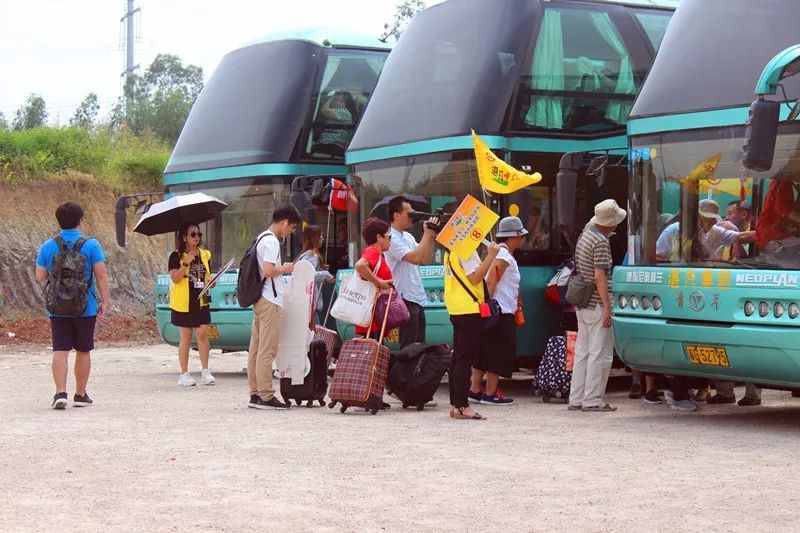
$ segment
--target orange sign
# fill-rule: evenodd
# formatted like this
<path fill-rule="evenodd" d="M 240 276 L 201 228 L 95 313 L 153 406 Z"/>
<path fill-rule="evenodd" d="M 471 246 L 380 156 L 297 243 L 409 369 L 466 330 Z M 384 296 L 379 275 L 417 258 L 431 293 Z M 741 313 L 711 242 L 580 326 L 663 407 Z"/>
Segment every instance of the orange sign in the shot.
<path fill-rule="evenodd" d="M 467 195 L 442 230 L 436 237 L 437 242 L 463 259 L 467 259 L 476 249 L 500 217 L 486 206 L 470 195 Z"/>

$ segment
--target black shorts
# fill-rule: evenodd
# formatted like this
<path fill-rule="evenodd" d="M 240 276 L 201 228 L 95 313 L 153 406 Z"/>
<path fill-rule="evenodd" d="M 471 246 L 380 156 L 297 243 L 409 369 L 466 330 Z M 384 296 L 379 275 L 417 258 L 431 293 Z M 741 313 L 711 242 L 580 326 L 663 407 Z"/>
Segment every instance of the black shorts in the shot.
<path fill-rule="evenodd" d="M 516 366 L 516 341 L 517 329 L 514 314 L 501 314 L 499 321 L 494 327 L 487 329 L 483 339 L 483 344 L 481 354 L 477 361 L 473 366 L 477 369 L 489 372 L 510 379 Z"/>
<path fill-rule="evenodd" d="M 54 351 L 68 351 L 74 348 L 78 352 L 88 352 L 94 349 L 94 333 L 96 320 L 96 316 L 89 317 L 50 317 L 52 340 L 52 347 Z"/>

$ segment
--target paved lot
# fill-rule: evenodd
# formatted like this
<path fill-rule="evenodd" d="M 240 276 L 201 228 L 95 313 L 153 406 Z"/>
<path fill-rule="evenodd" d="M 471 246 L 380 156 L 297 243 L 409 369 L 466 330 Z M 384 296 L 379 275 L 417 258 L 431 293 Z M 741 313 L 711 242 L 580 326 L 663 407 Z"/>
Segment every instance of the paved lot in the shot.
<path fill-rule="evenodd" d="M 89 409 L 50 410 L 52 392 L 48 352 L 0 347 L 0 421 L 0 528 L 4 531 L 99 531 L 103 530 L 184 531 L 490 531 L 796 531 L 800 496 L 799 454 L 800 401 L 783 392 L 765 392 L 763 407 L 707 406 L 699 413 L 677 413 L 665 407 L 646 407 L 619 389 L 608 397 L 621 408 L 616 414 L 568 412 L 563 404 L 546 404 L 528 395 L 527 384 L 515 382 L 508 391 L 519 400 L 509 408 L 483 407 L 487 422 L 453 421 L 447 415 L 446 387 L 440 388 L 438 409 L 422 412 L 398 409 L 372 416 L 322 408 L 262 412 L 246 408 L 247 392 L 243 354 L 211 354 L 218 381 L 216 387 L 177 388 L 177 356 L 172 348 L 161 345 L 97 350 L 89 391 L 97 403 Z"/>

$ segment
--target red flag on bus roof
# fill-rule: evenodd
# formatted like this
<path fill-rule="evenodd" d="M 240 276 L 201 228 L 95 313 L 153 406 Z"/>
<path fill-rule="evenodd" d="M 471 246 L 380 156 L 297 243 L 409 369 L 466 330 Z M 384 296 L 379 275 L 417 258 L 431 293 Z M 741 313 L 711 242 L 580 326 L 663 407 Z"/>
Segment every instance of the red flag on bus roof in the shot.
<path fill-rule="evenodd" d="M 358 200 L 350 187 L 338 179 L 332 178 L 331 181 L 332 188 L 329 203 L 330 210 L 338 211 L 358 211 Z"/>

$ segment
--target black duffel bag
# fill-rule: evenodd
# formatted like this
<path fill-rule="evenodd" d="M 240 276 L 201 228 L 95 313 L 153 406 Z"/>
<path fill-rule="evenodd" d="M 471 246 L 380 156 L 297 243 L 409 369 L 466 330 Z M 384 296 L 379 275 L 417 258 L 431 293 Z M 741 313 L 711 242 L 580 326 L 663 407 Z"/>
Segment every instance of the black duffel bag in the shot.
<path fill-rule="evenodd" d="M 387 390 L 402 402 L 404 408 L 411 406 L 416 406 L 418 410 L 422 410 L 425 404 L 431 401 L 452 361 L 452 351 L 450 347 L 444 344 L 434 345 L 418 342 L 409 345 L 392 355 L 387 383 Z"/>

